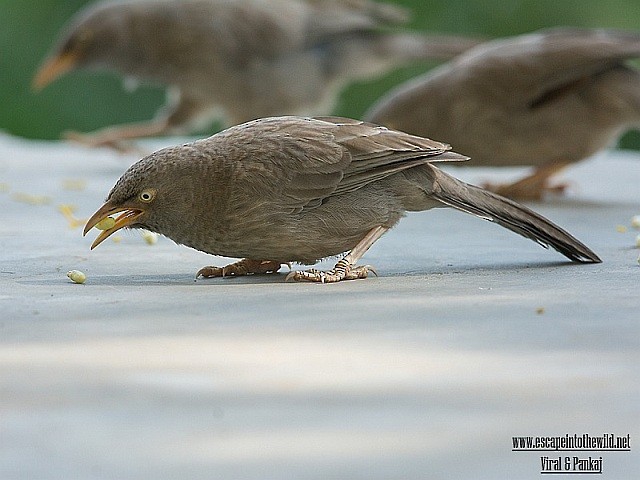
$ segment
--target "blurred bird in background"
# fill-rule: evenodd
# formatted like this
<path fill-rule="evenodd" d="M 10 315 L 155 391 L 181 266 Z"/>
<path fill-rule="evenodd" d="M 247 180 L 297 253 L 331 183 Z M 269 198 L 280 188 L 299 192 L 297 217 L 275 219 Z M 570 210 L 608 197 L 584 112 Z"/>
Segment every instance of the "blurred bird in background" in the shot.
<path fill-rule="evenodd" d="M 130 0 L 98 2 L 79 12 L 62 33 L 51 53 L 33 79 L 34 88 L 39 90 L 63 74 L 81 68 L 115 71 L 128 79 L 135 79 L 169 87 L 167 105 L 149 122 L 108 127 L 90 134 L 73 133 L 70 137 L 90 145 L 117 145 L 121 140 L 167 134 L 182 134 L 204 127 L 218 117 L 228 126 L 261 117 L 286 114 L 325 114 L 331 112 L 340 90 L 349 82 L 375 77 L 400 66 L 426 59 L 449 59 L 477 44 L 477 40 L 447 35 L 426 35 L 416 32 L 394 32 L 387 30 L 409 21 L 408 11 L 397 6 L 366 0 Z"/>
<path fill-rule="evenodd" d="M 627 130 L 640 128 L 640 72 L 628 65 L 626 61 L 640 56 L 640 33 L 569 28 L 557 28 L 515 37 L 495 40 L 473 48 L 456 59 L 402 85 L 391 91 L 377 102 L 365 115 L 366 120 L 411 133 L 444 141 L 471 158 L 468 166 L 532 166 L 535 171 L 529 176 L 510 185 L 487 185 L 490 189 L 502 195 L 517 199 L 540 200 L 548 190 L 564 191 L 565 185 L 550 185 L 550 177 L 567 166 L 590 156 L 613 143 Z"/>

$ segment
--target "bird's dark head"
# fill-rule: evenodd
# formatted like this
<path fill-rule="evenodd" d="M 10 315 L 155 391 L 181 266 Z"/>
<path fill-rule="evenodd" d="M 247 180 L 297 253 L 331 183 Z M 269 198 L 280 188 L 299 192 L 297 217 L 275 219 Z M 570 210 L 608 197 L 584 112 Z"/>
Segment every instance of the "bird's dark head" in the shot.
<path fill-rule="evenodd" d="M 52 51 L 40 67 L 33 80 L 32 85 L 34 89 L 39 90 L 63 75 L 78 68 L 105 68 L 114 67 L 128 45 L 131 33 L 134 29 L 132 22 L 134 16 L 125 2 L 101 2 L 94 6 L 79 12 L 77 16 L 66 26 Z"/>
<path fill-rule="evenodd" d="M 91 245 L 92 250 L 114 233 L 123 228 L 142 228 L 169 236 L 187 222 L 186 218 L 191 215 L 195 200 L 194 185 L 197 185 L 197 177 L 200 171 L 198 159 L 191 155 L 193 151 L 188 145 L 164 149 L 147 156 L 130 167 L 117 182 L 108 195 L 104 205 L 97 210 L 87 222 L 84 229 L 84 236 L 95 226 L 108 217 L 116 215 L 114 225 L 102 231 Z"/>

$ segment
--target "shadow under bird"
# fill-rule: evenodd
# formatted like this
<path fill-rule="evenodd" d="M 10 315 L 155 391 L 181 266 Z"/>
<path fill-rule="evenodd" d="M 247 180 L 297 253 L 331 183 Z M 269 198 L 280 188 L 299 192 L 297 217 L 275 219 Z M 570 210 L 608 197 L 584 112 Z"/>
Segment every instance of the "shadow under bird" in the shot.
<path fill-rule="evenodd" d="M 118 215 L 113 226 L 101 232 L 92 245 L 92 249 L 122 227 L 143 228 L 166 236 L 176 242 L 207 253 L 244 259 L 225 267 L 203 267 L 196 276 L 212 277 L 274 272 L 286 263 L 314 264 L 317 260 L 349 252 L 330 270 L 293 271 L 289 277 L 295 280 L 329 282 L 366 277 L 370 267 L 355 265 L 373 243 L 402 218 L 406 211 L 422 211 L 437 207 L 451 207 L 494 222 L 546 247 L 552 247 L 572 261 L 586 263 L 600 263 L 598 256 L 578 240 L 542 216 L 512 201 L 458 180 L 435 167 L 432 163 L 464 161 L 466 157 L 450 151 L 448 145 L 360 121 L 337 117 L 309 118 L 292 116 L 260 119 L 230 128 L 203 140 L 157 151 L 132 165 L 115 184 L 104 203 L 86 223 L 84 234 L 108 216 Z"/>
<path fill-rule="evenodd" d="M 217 117 L 230 126 L 261 117 L 291 114 L 315 115 L 331 113 L 339 92 L 349 82 L 375 77 L 400 66 L 427 59 L 449 59 L 476 44 L 477 40 L 454 36 L 389 31 L 389 27 L 397 27 L 409 19 L 408 12 L 398 6 L 365 0 L 129 0 L 98 2 L 79 12 L 66 28 L 33 80 L 34 89 L 39 90 L 60 76 L 74 69 L 109 70 L 133 79 L 168 87 L 168 104 L 149 122 L 108 127 L 90 134 L 72 133 L 70 137 L 90 145 L 113 145 L 123 139 L 170 134 L 184 134 L 206 125 Z"/>
<path fill-rule="evenodd" d="M 488 187 L 500 194 L 519 199 L 541 199 L 547 190 L 563 190 L 563 185 L 550 185 L 550 177 L 565 167 L 588 157 L 612 144 L 628 129 L 640 129 L 640 72 L 628 64 L 627 60 L 640 57 L 640 33 L 606 30 L 556 28 L 525 35 L 491 41 L 471 49 L 452 61 L 401 85 L 380 99 L 365 116 L 367 120 L 418 135 L 441 139 L 471 157 L 470 166 L 532 166 L 534 170 L 532 174 L 513 184 Z"/>

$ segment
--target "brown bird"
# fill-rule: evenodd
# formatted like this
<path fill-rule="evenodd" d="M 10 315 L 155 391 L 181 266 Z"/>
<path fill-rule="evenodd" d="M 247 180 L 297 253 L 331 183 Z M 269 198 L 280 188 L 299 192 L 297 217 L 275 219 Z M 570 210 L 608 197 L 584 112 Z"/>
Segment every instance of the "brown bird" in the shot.
<path fill-rule="evenodd" d="M 169 134 L 183 134 L 206 125 L 218 116 L 231 125 L 261 117 L 288 114 L 329 114 L 340 90 L 351 81 L 370 78 L 411 62 L 428 59 L 448 59 L 477 44 L 477 40 L 453 36 L 426 35 L 415 32 L 392 33 L 381 29 L 405 23 L 409 17 L 407 11 L 397 6 L 365 0 L 161 0 L 135 1 L 99 2 L 78 13 L 64 30 L 53 50 L 33 79 L 34 88 L 41 89 L 64 73 L 81 68 L 114 71 L 126 77 L 168 87 L 168 105 L 150 122 L 109 127 L 89 135 L 73 134 L 72 138 L 91 145 L 113 144 L 123 139 Z"/>
<path fill-rule="evenodd" d="M 513 198 L 540 199 L 546 191 L 559 188 L 549 185 L 549 178 L 566 166 L 586 158 L 611 144 L 626 130 L 640 128 L 640 72 L 625 63 L 628 59 L 640 56 L 640 34 L 619 31 L 558 28 L 516 37 L 491 41 L 470 50 L 454 60 L 400 86 L 378 101 L 365 116 L 367 120 L 418 135 L 442 139 L 471 157 L 470 166 L 533 166 L 533 174 L 513 184 L 498 186 L 496 192 Z"/>
<path fill-rule="evenodd" d="M 165 235 L 174 241 L 207 253 L 244 259 L 225 267 L 204 267 L 196 275 L 207 277 L 274 272 L 289 261 L 310 265 L 323 258 L 349 253 L 327 272 L 312 270 L 291 272 L 294 280 L 330 282 L 367 277 L 368 267 L 355 264 L 374 242 L 399 221 L 406 211 L 420 211 L 438 207 L 452 207 L 497 223 L 544 246 L 552 247 L 573 261 L 587 263 L 601 262 L 598 256 L 576 239 L 543 217 L 516 203 L 456 179 L 433 166 L 433 162 L 467 160 L 465 156 L 449 151 L 448 145 L 355 120 L 333 117 L 322 118 L 278 117 L 261 119 L 230 128 L 206 139 L 158 151 L 140 160 L 127 170 L 109 193 L 105 203 L 86 223 L 84 234 L 109 215 L 119 214 L 113 227 L 103 231 L 93 243 L 92 249 L 122 227 L 141 228 Z"/>

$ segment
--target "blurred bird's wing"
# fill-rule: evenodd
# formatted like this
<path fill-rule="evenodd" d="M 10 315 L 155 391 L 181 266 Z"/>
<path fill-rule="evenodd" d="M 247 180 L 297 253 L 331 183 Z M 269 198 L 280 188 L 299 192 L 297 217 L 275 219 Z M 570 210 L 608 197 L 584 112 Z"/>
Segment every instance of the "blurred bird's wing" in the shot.
<path fill-rule="evenodd" d="M 468 83 L 495 89 L 501 85 L 509 85 L 509 91 L 519 91 L 530 100 L 543 98 L 558 89 L 570 88 L 575 83 L 621 64 L 624 60 L 640 56 L 640 33 L 613 30 L 569 28 L 563 27 L 538 31 L 531 34 L 488 42 L 477 47 L 458 57 L 451 65 L 452 69 L 461 73 Z"/>
<path fill-rule="evenodd" d="M 307 0 L 307 4 L 311 7 L 308 26 L 309 30 L 308 35 L 310 43 L 314 43 L 320 39 L 351 32 L 375 29 L 382 26 L 388 26 L 406 23 L 410 18 L 410 11 L 399 6 L 367 0 Z"/>
<path fill-rule="evenodd" d="M 368 0 L 310 0 L 304 1 L 276 0 L 269 2 L 263 2 L 252 0 L 237 0 L 232 2 L 197 3 L 191 11 L 181 10 L 180 14 L 192 16 L 187 24 L 191 25 L 214 21 L 216 28 L 208 29 L 215 38 L 209 38 L 207 42 L 226 52 L 228 61 L 243 64 L 250 60 L 255 54 L 268 58 L 307 48 L 320 42 L 332 40 L 332 36 L 375 29 L 380 26 L 403 23 L 409 19 L 408 11 L 398 6 L 378 3 Z"/>
<path fill-rule="evenodd" d="M 398 5 L 370 0 L 306 0 L 306 3 L 314 8 L 319 12 L 325 12 L 333 17 L 349 15 L 353 18 L 359 17 L 367 20 L 369 25 L 390 25 L 407 23 L 410 19 L 410 13 L 408 9 Z"/>
<path fill-rule="evenodd" d="M 242 153 L 238 158 L 237 168 L 249 182 L 266 182 L 287 206 L 296 209 L 315 206 L 330 196 L 355 190 L 400 171 L 425 163 L 444 161 L 464 161 L 468 158 L 450 151 L 448 145 L 360 121 L 335 117 L 304 118 L 300 117 L 277 117 L 254 121 L 226 130 L 223 135 L 229 135 L 229 142 L 238 142 L 238 138 L 247 138 L 248 142 L 243 142 Z"/>

